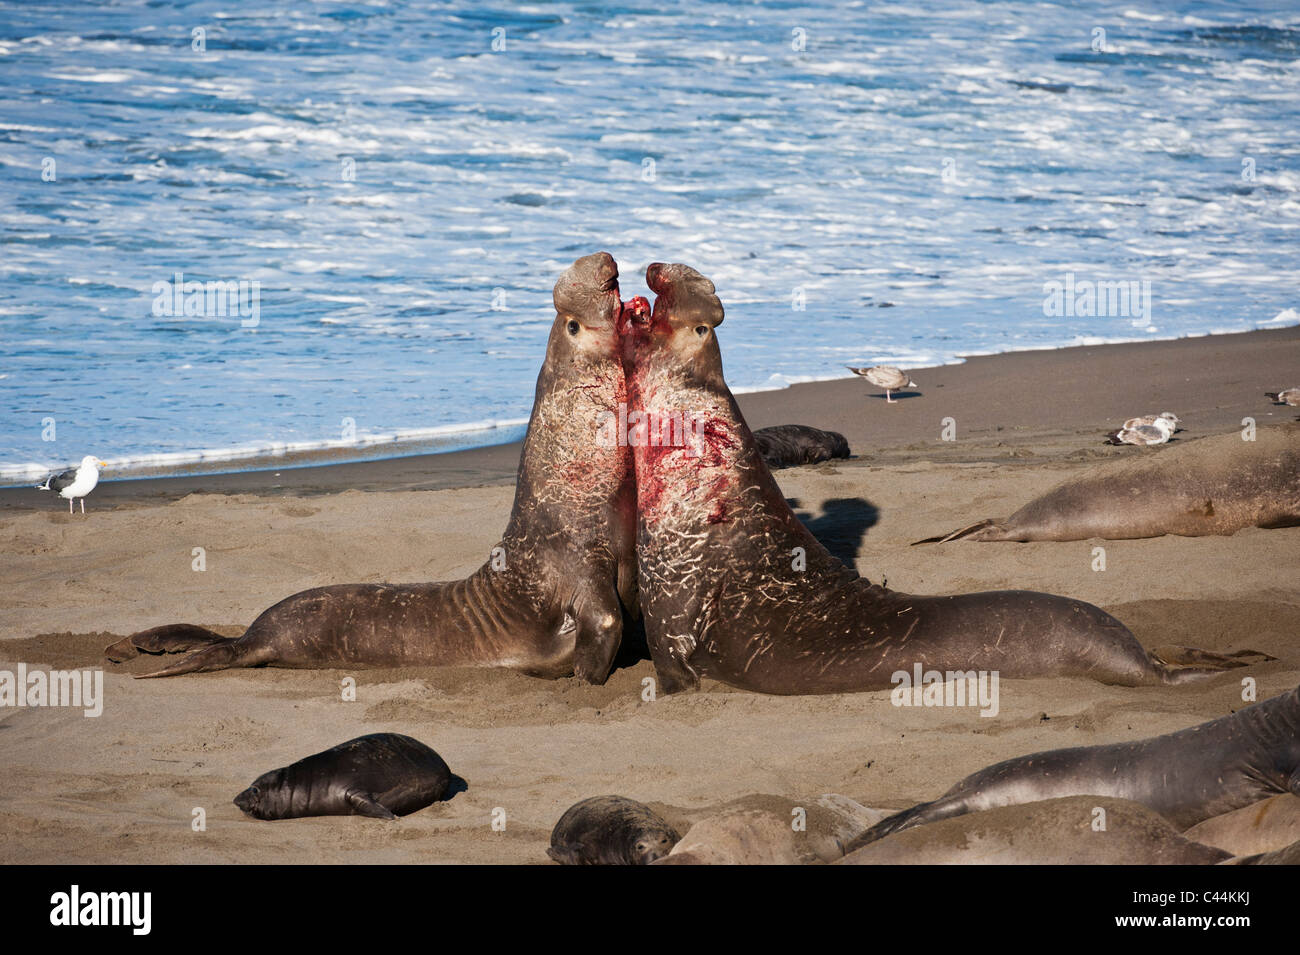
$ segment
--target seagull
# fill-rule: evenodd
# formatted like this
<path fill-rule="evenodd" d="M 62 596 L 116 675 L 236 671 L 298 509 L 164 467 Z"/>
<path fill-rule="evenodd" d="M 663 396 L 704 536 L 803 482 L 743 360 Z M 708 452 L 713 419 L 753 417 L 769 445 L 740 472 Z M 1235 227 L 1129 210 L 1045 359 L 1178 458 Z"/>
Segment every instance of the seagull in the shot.
<path fill-rule="evenodd" d="M 908 375 L 896 367 L 888 366 L 876 366 L 865 368 L 846 366 L 851 371 L 858 375 L 865 377 L 868 381 L 877 386 L 885 389 L 887 403 L 896 403 L 891 396 L 891 392 L 906 387 L 915 387 L 916 383 L 910 379 Z"/>
<path fill-rule="evenodd" d="M 1276 393 L 1266 392 L 1266 396 L 1273 400 L 1274 402 L 1291 406 L 1300 406 L 1300 387 L 1292 387 Z"/>
<path fill-rule="evenodd" d="M 97 485 L 99 478 L 99 468 L 107 466 L 105 462 L 98 460 L 95 456 L 87 455 L 82 460 L 79 466 L 56 474 L 51 474 L 44 484 L 36 486 L 40 490 L 54 490 L 69 501 L 69 513 L 73 514 L 73 503 L 75 498 L 81 498 L 81 513 L 85 514 L 84 499 Z"/>
<path fill-rule="evenodd" d="M 1164 444 L 1169 440 L 1174 431 L 1174 425 L 1167 419 L 1157 416 L 1151 425 L 1141 424 L 1134 428 L 1126 427 L 1108 435 L 1108 443 L 1115 445 L 1129 444 L 1141 446 Z"/>
<path fill-rule="evenodd" d="M 1181 420 L 1174 414 L 1170 412 L 1163 412 L 1156 415 L 1148 415 L 1131 418 L 1125 421 L 1121 430 L 1131 430 L 1143 426 L 1153 426 L 1157 419 L 1163 419 L 1173 426 L 1174 433 L 1180 430 Z"/>

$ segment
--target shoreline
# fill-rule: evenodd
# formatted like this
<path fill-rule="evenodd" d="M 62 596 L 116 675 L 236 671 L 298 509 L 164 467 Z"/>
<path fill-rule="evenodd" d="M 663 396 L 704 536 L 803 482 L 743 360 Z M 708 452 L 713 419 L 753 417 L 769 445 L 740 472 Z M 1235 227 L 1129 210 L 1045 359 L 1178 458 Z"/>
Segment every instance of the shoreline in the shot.
<path fill-rule="evenodd" d="M 908 371 L 921 375 L 918 387 L 889 407 L 871 385 L 857 377 L 797 383 L 774 389 L 741 393 L 736 398 L 752 429 L 795 422 L 844 433 L 856 458 L 873 459 L 930 445 L 946 460 L 986 460 L 990 441 L 1019 444 L 1029 439 L 1096 429 L 1099 448 L 1104 434 L 1132 415 L 1171 410 L 1183 417 L 1189 438 L 1239 427 L 1242 417 L 1253 416 L 1260 425 L 1295 420 L 1287 408 L 1272 405 L 1262 391 L 1300 385 L 1300 326 L 1145 342 L 1082 345 L 971 356 L 960 363 Z M 286 495 L 317 495 L 349 490 L 436 490 L 509 484 L 515 479 L 522 440 L 450 451 L 337 461 L 346 448 L 266 459 L 264 467 L 222 470 L 230 462 L 213 462 L 211 470 L 116 479 L 104 477 L 88 500 L 88 508 L 175 500 L 192 493 Z M 48 493 L 23 485 L 0 488 L 0 510 L 39 510 L 63 503 Z M 1228 371 L 1222 390 L 1210 399 L 1202 386 L 1211 369 Z M 957 441 L 940 442 L 941 421 L 950 416 L 957 423 Z M 1101 382 L 1090 368 L 1106 369 Z"/>

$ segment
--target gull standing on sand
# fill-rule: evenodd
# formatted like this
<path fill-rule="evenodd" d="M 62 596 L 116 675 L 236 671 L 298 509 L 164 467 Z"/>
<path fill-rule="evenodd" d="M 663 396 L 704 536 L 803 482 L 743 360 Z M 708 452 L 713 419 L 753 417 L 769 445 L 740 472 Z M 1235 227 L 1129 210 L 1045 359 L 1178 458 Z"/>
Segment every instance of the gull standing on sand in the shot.
<path fill-rule="evenodd" d="M 79 466 L 56 474 L 51 474 L 42 485 L 37 485 L 37 489 L 54 491 L 69 501 L 69 513 L 72 514 L 74 499 L 81 498 L 81 513 L 85 513 L 84 498 L 96 487 L 99 477 L 99 467 L 107 467 L 106 463 L 88 454 L 82 460 Z"/>
<path fill-rule="evenodd" d="M 1266 391 L 1265 395 L 1278 404 L 1284 404 L 1290 406 L 1300 406 L 1300 387 L 1292 387 L 1275 393 Z"/>
<path fill-rule="evenodd" d="M 916 383 L 910 379 L 908 375 L 898 368 L 891 366 L 876 366 L 865 368 L 846 366 L 851 371 L 858 375 L 865 377 L 868 381 L 877 386 L 885 389 L 887 403 L 896 403 L 891 396 L 891 392 L 906 387 L 915 387 Z"/>
<path fill-rule="evenodd" d="M 1153 426 L 1157 419 L 1164 419 L 1171 425 L 1174 432 L 1180 430 L 1181 420 L 1174 414 L 1170 412 L 1162 412 L 1157 415 L 1148 415 L 1130 418 L 1125 421 L 1121 430 L 1131 430 L 1143 426 Z"/>
<path fill-rule="evenodd" d="M 1143 424 L 1133 428 L 1126 427 L 1108 435 L 1108 443 L 1115 445 L 1129 444 L 1141 446 L 1159 445 L 1168 442 L 1174 431 L 1174 425 L 1167 419 L 1157 416 L 1151 425 Z"/>

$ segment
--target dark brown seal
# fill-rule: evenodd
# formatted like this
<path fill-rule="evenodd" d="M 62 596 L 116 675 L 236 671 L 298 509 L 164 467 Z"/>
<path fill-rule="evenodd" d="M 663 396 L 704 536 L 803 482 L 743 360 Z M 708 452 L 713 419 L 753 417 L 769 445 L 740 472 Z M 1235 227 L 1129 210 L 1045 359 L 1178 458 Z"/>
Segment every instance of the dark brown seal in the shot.
<path fill-rule="evenodd" d="M 945 672 L 998 671 L 1003 677 L 1079 676 L 1122 685 L 1180 683 L 1239 663 L 1212 653 L 1196 652 L 1200 667 L 1177 667 L 1153 658 L 1118 620 L 1083 601 L 1022 590 L 927 598 L 890 591 L 863 578 L 834 558 L 795 517 L 765 463 L 724 379 L 715 331 L 724 313 L 711 282 L 687 266 L 654 264 L 646 279 L 658 296 L 651 316 L 623 316 L 629 406 L 645 412 L 646 429 L 629 434 L 636 466 L 639 584 L 648 642 L 661 685 L 670 692 L 696 686 L 703 675 L 746 689 L 782 694 L 821 693 L 885 689 L 916 666 Z"/>
<path fill-rule="evenodd" d="M 1131 742 L 1050 750 L 997 763 L 962 780 L 939 799 L 913 807 L 879 822 L 851 844 L 849 851 L 896 832 L 935 821 L 987 809 L 1075 795 L 1113 796 L 1141 803 L 1159 813 L 1180 830 L 1281 793 L 1300 794 L 1300 692 L 1299 688 L 1218 719 L 1165 735 Z"/>
<path fill-rule="evenodd" d="M 617 265 L 606 252 L 579 259 L 558 281 L 553 292 L 556 311 L 522 454 L 514 503 L 506 531 L 492 559 L 469 578 L 453 582 L 409 584 L 348 584 L 316 588 L 289 597 L 262 613 L 241 637 L 231 640 L 190 624 L 171 625 L 134 634 L 105 651 L 113 661 L 141 652 L 177 652 L 205 646 L 185 659 L 147 677 L 266 665 L 295 668 L 419 666 L 506 667 L 541 676 L 575 675 L 594 684 L 605 681 L 622 638 L 622 607 L 635 614 L 636 596 L 632 491 L 628 447 L 596 441 L 600 421 L 616 413 L 625 391 L 615 324 L 624 308 L 619 296 Z M 647 307 L 644 299 L 635 299 L 625 307 L 632 311 Z"/>
<path fill-rule="evenodd" d="M 804 425 L 790 424 L 759 429 L 754 432 L 754 438 L 759 451 L 769 468 L 775 469 L 823 462 L 832 459 L 850 457 L 850 450 L 846 439 L 838 432 L 826 431 Z"/>
<path fill-rule="evenodd" d="M 1109 462 L 1052 489 L 1003 520 L 988 519 L 918 543 L 937 543 L 960 539 L 979 541 L 1071 541 L 1095 538 L 1118 540 L 1174 535 L 1187 536 L 1231 535 L 1245 527 L 1277 528 L 1300 525 L 1300 428 L 1291 425 L 1258 429 L 1252 442 L 1236 434 L 1210 437 L 1171 447 L 1135 460 Z"/>
<path fill-rule="evenodd" d="M 454 775 L 436 751 L 409 736 L 383 733 L 359 737 L 265 774 L 234 798 L 235 804 L 247 814 L 264 821 L 312 816 L 353 814 L 391 820 L 417 811 L 464 788 L 464 781 Z"/>
<path fill-rule="evenodd" d="M 553 829 L 548 856 L 560 864 L 571 865 L 647 865 L 668 854 L 680 838 L 676 830 L 646 805 L 621 796 L 608 795 L 587 798 L 575 804 L 564 813 Z"/>

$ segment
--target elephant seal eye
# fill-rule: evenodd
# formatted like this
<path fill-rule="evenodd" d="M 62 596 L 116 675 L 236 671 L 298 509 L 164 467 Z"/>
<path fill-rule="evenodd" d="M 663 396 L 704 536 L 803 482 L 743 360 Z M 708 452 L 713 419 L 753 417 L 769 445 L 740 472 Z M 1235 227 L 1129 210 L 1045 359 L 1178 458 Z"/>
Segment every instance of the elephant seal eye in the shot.
<path fill-rule="evenodd" d="M 580 329 L 580 324 L 575 320 L 570 320 L 567 325 L 568 333 L 572 336 L 576 336 Z"/>
<path fill-rule="evenodd" d="M 709 332 L 709 327 L 706 325 L 700 325 L 695 327 L 695 333 L 702 338 L 707 336 Z"/>

